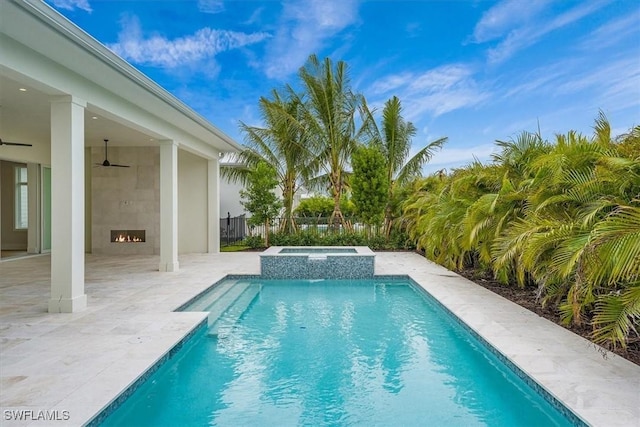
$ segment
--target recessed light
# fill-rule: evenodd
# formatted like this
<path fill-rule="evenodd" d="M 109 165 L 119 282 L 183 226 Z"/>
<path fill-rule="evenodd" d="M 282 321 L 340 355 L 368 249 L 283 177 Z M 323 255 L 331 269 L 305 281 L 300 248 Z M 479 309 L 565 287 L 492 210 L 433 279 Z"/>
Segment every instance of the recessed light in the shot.
<path fill-rule="evenodd" d="M 92 116 L 93 121 L 94 120 L 97 120 L 99 118 L 96 116 Z"/>
<path fill-rule="evenodd" d="M 19 88 L 19 91 L 25 92 L 28 90 L 25 88 Z"/>

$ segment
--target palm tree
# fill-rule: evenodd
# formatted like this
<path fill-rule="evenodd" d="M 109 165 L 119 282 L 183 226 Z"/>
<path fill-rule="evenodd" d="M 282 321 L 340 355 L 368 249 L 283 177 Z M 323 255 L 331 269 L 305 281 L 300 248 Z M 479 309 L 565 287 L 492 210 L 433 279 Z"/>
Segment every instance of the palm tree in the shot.
<path fill-rule="evenodd" d="M 276 171 L 279 187 L 283 196 L 284 218 L 280 225 L 281 230 L 291 231 L 295 229 L 295 222 L 293 218 L 293 204 L 294 196 L 300 185 L 306 178 L 309 166 L 309 151 L 305 148 L 304 135 L 297 123 L 302 111 L 299 97 L 290 91 L 285 99 L 274 89 L 271 94 L 271 100 L 261 96 L 259 103 L 259 107 L 264 127 L 251 126 L 240 121 L 240 128 L 245 138 L 246 149 L 238 154 L 238 160 L 242 167 L 221 167 L 221 174 L 231 179 L 246 183 L 248 172 L 254 169 L 259 162 L 264 161 Z"/>
<path fill-rule="evenodd" d="M 447 141 L 447 137 L 440 138 L 426 145 L 409 159 L 412 143 L 412 139 L 416 133 L 416 129 L 412 122 L 405 121 L 402 115 L 402 108 L 400 100 L 395 96 L 386 102 L 382 113 L 381 128 L 378 127 L 365 103 L 362 105 L 363 115 L 367 120 L 369 136 L 372 144 L 377 145 L 387 160 L 387 176 L 389 181 L 388 200 L 385 210 L 384 226 L 386 235 L 389 236 L 395 213 L 393 207 L 396 202 L 396 195 L 398 188 L 404 186 L 422 175 L 422 168 L 432 157 L 436 149 L 440 148 Z"/>
<path fill-rule="evenodd" d="M 592 324 L 594 341 L 611 347 L 624 346 L 640 341 L 640 176 L 640 127 L 621 137 L 612 140 L 608 121 L 601 113 L 596 120 L 593 137 L 587 137 L 573 131 L 557 136 L 553 144 L 542 141 L 539 135 L 524 133 L 513 141 L 497 143 L 502 149 L 491 164 L 485 165 L 475 162 L 448 175 L 432 176 L 422 181 L 404 205 L 403 217 L 410 235 L 429 258 L 450 268 L 461 268 L 471 265 L 489 269 L 504 282 L 521 285 L 537 285 L 542 304 L 552 304 L 557 307 L 566 324 Z"/>
<path fill-rule="evenodd" d="M 364 132 L 365 123 L 356 131 L 355 115 L 363 98 L 351 91 L 346 62 L 338 61 L 334 67 L 330 59 L 326 58 L 321 62 L 315 55 L 311 55 L 304 67 L 300 69 L 299 76 L 305 98 L 298 101 L 304 106 L 299 128 L 305 133 L 309 150 L 313 153 L 314 159 L 310 164 L 310 169 L 317 174 L 308 183 L 317 188 L 328 188 L 334 201 L 334 207 L 330 220 L 331 224 L 339 223 L 347 227 L 340 205 L 340 200 L 346 187 L 347 177 L 347 169 L 352 154 Z"/>
<path fill-rule="evenodd" d="M 610 136 L 610 125 L 601 113 L 596 120 L 594 137 L 588 138 L 574 132 L 557 136 L 552 149 L 529 162 L 532 177 L 529 181 L 526 215 L 510 224 L 496 240 L 494 248 L 494 268 L 510 260 L 516 261 L 519 270 L 528 272 L 539 287 L 539 294 L 545 303 L 551 301 L 557 304 L 566 324 L 585 324 L 593 314 L 594 337 L 598 342 L 612 346 L 626 346 L 633 333 L 638 340 L 638 331 L 634 328 L 640 318 L 640 202 L 640 163 L 619 151 Z"/>

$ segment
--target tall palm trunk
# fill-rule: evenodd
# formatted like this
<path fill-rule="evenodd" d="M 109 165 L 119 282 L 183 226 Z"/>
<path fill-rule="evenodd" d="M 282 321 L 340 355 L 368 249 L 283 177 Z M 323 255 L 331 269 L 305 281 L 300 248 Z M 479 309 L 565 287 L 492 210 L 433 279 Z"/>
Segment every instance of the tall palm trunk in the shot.
<path fill-rule="evenodd" d="M 341 198 L 344 186 L 342 182 L 342 178 L 339 173 L 331 174 L 331 180 L 330 178 L 331 186 L 332 196 L 334 200 L 334 208 L 332 213 L 330 217 L 329 223 L 332 228 L 336 230 L 341 226 L 345 229 L 349 230 L 350 228 L 349 224 L 344 217 L 340 206 L 341 202 Z"/>
<path fill-rule="evenodd" d="M 295 190 L 295 177 L 291 174 L 287 174 L 285 178 L 283 195 L 284 203 L 284 215 L 281 223 L 280 224 L 280 231 L 283 232 L 291 233 L 295 232 L 297 228 L 294 217 L 293 212 L 293 201 Z"/>

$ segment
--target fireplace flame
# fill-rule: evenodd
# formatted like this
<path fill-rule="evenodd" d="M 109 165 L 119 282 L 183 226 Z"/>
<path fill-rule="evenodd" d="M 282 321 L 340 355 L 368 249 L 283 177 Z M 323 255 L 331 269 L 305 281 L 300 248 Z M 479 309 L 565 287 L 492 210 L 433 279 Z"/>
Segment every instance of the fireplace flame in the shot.
<path fill-rule="evenodd" d="M 122 243 L 125 242 L 142 242 L 143 240 L 139 237 L 129 235 L 119 234 L 115 239 L 114 237 L 114 242 Z"/>

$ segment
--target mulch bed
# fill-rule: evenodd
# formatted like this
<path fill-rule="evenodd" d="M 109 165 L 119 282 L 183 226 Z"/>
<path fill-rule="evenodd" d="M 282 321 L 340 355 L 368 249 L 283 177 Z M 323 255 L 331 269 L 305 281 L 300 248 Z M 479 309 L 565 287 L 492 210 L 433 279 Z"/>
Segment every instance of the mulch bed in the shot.
<path fill-rule="evenodd" d="M 558 311 L 553 307 L 548 306 L 543 308 L 540 303 L 536 300 L 536 289 L 529 287 L 523 288 L 513 285 L 504 285 L 494 280 L 490 276 L 482 275 L 474 270 L 463 270 L 456 273 L 491 291 L 498 294 L 511 301 L 577 334 L 592 342 L 590 335 L 592 330 L 589 325 L 584 325 L 580 327 L 573 326 L 569 327 L 563 325 Z M 611 350 L 616 354 L 640 366 L 640 343 L 637 342 L 629 344 L 626 350 L 621 349 Z M 603 357 L 606 357 L 607 352 L 603 350 Z"/>

